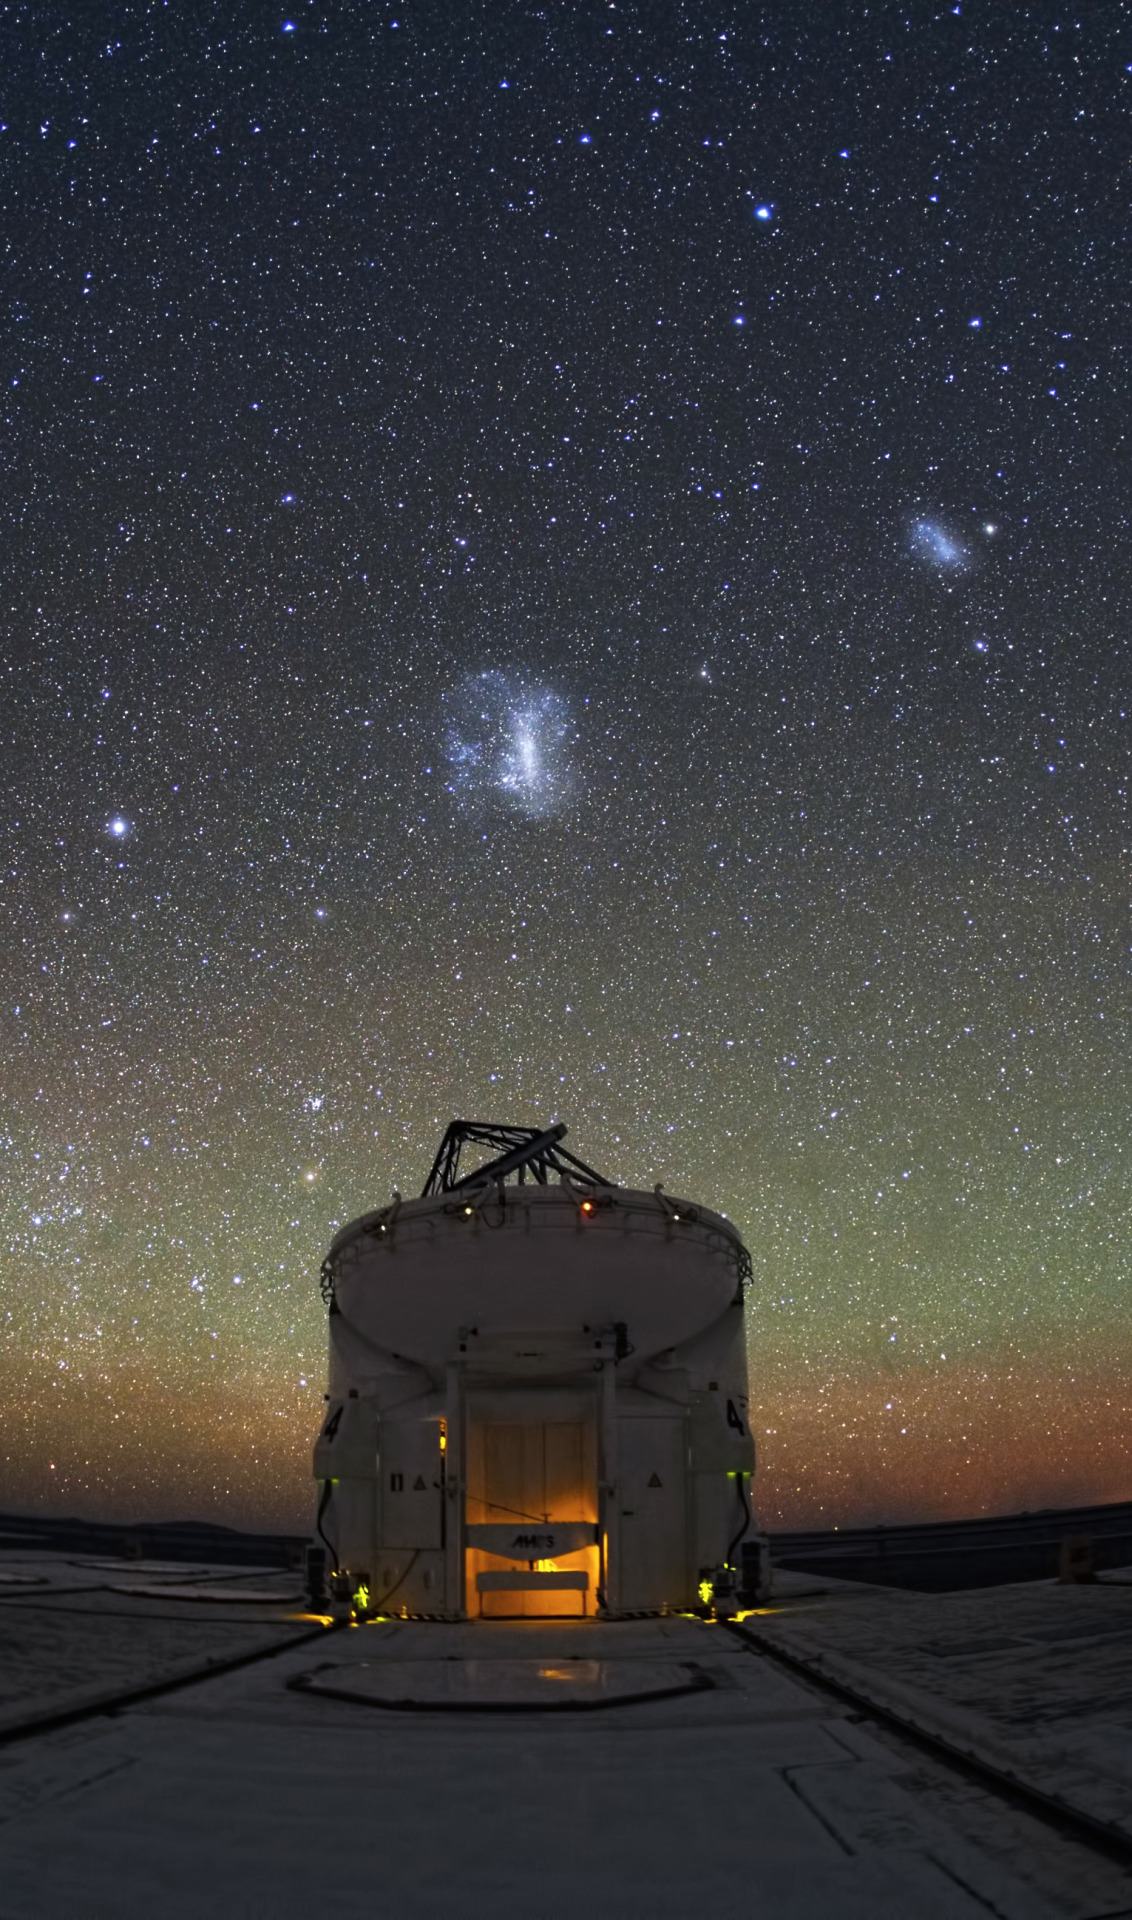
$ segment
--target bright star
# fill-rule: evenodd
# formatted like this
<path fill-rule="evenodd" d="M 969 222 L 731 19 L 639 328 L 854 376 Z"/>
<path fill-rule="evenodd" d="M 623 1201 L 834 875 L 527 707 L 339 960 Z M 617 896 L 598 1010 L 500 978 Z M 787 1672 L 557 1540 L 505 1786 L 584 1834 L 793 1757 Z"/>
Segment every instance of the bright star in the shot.
<path fill-rule="evenodd" d="M 120 815 L 115 815 L 108 821 L 106 830 L 113 838 L 121 840 L 129 836 L 131 829 L 131 823 L 124 817 Z"/>
<path fill-rule="evenodd" d="M 761 221 L 769 221 L 772 217 L 772 207 L 768 205 L 760 205 L 754 209 L 755 218 Z"/>

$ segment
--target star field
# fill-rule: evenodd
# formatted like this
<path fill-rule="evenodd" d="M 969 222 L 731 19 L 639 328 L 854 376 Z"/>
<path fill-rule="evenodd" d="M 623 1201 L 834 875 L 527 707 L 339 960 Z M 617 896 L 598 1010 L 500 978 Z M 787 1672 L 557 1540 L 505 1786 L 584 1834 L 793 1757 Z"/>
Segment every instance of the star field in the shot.
<path fill-rule="evenodd" d="M 317 1266 L 337 1225 L 422 1180 L 450 1117 L 569 1123 L 571 1147 L 614 1177 L 721 1206 L 752 1250 L 751 1352 L 762 1517 L 772 1526 L 926 1517 L 1129 1496 L 1129 767 L 1125 154 L 1132 75 L 1123 8 L 674 5 L 338 6 L 24 11 L 12 31 L 0 128 L 3 805 L 0 818 L 5 1505 L 305 1527 L 325 1364 Z"/>

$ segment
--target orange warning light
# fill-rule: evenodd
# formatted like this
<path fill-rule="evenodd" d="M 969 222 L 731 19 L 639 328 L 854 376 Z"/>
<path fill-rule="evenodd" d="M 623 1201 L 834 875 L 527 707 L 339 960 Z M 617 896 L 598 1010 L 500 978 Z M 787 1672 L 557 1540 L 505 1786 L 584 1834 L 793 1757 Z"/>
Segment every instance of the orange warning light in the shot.
<path fill-rule="evenodd" d="M 581 1211 L 585 1214 L 590 1214 L 593 1210 L 593 1202 L 587 1199 L 581 1203 Z"/>

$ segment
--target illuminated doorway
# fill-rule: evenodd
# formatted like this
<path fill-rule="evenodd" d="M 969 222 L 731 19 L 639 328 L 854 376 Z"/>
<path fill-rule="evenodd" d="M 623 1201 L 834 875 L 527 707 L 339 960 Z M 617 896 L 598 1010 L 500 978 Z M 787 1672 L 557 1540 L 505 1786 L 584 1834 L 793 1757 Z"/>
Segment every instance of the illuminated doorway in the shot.
<path fill-rule="evenodd" d="M 597 1516 L 595 1437 L 592 1423 L 584 1420 L 534 1421 L 494 1421 L 472 1422 L 469 1432 L 466 1518 L 469 1534 L 466 1564 L 468 1611 L 485 1618 L 582 1617 L 596 1612 L 599 1561 L 596 1533 Z M 520 1556 L 526 1545 L 532 1557 L 524 1563 Z"/>

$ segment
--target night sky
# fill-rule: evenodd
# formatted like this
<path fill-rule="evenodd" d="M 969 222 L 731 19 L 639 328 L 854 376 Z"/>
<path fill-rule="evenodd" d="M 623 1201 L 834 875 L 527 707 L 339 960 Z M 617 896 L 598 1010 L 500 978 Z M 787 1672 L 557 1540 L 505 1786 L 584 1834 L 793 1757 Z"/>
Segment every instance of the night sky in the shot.
<path fill-rule="evenodd" d="M 762 1517 L 773 1526 L 954 1515 L 1132 1496 L 1129 1145 L 1128 166 L 1132 39 L 1124 6 L 554 3 L 202 4 L 10 8 L 4 30 L 0 161 L 3 795 L 0 823 L 4 1396 L 0 1506 L 305 1528 L 326 1360 L 317 1266 L 337 1225 L 422 1180 L 450 1117 L 569 1124 L 569 1146 L 614 1178 L 715 1204 L 738 1223 L 753 1253 L 751 1352 Z"/>

